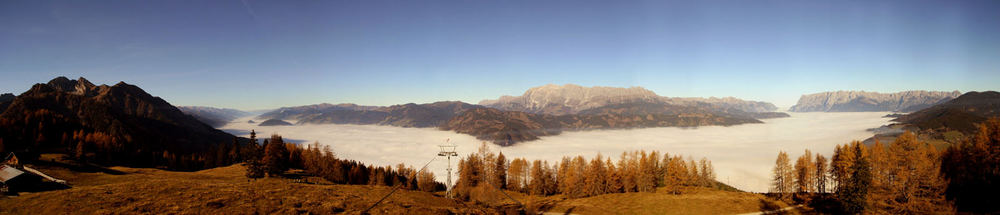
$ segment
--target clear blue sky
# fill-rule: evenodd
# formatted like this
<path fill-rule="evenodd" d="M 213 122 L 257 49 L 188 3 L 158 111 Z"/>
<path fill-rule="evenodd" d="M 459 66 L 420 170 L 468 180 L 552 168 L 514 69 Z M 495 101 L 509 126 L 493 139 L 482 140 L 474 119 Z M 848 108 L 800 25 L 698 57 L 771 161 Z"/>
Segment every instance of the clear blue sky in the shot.
<path fill-rule="evenodd" d="M 22 93 L 34 83 L 45 82 L 57 76 L 85 77 L 96 83 L 131 82 L 176 105 L 198 105 L 252 109 L 311 104 L 348 102 L 372 105 L 459 100 L 472 103 L 502 95 L 519 95 L 528 88 L 549 83 L 612 86 L 642 86 L 665 96 L 730 96 L 790 106 L 803 94 L 835 90 L 860 90 L 889 92 L 905 90 L 997 90 L 1000 85 L 1000 1 L 541 1 L 217 1 L 1 1 L 0 11 L 0 92 Z"/>

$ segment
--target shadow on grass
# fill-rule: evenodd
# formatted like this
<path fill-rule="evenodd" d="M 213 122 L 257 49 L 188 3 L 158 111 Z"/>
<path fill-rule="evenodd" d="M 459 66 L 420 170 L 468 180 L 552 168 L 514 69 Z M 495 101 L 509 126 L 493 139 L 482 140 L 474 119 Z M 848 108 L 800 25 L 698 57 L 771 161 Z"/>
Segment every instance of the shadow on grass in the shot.
<path fill-rule="evenodd" d="M 842 214 L 846 212 L 842 209 L 842 204 L 833 194 L 827 193 L 818 195 L 808 202 L 808 206 L 812 208 L 817 212 L 824 214 Z"/>
<path fill-rule="evenodd" d="M 34 164 L 39 165 L 56 167 L 65 168 L 77 172 L 85 172 L 92 173 L 99 172 L 107 174 L 116 175 L 123 175 L 127 173 L 95 165 L 87 163 L 67 164 L 68 163 L 56 162 L 48 161 L 39 159 L 33 162 Z"/>

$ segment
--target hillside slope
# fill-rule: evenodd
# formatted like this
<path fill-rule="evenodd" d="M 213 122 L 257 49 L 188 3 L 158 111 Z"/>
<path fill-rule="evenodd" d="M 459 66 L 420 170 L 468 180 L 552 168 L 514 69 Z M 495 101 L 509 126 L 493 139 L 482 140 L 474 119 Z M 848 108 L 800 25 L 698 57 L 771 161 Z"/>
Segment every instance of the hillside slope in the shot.
<path fill-rule="evenodd" d="M 31 166 L 56 178 L 66 180 L 73 186 L 67 189 L 27 193 L 21 193 L 17 196 L 0 196 L 0 214 L 132 214 L 141 213 L 176 214 L 355 214 L 368 207 L 391 191 L 391 187 L 364 185 L 335 185 L 318 178 L 309 177 L 300 184 L 291 179 L 269 178 L 250 180 L 244 177 L 245 168 L 240 164 L 193 172 L 177 172 L 144 168 L 111 167 L 103 170 L 99 167 L 89 168 L 85 171 L 75 168 L 76 163 L 61 159 L 56 155 L 46 155 L 45 162 Z M 535 196 L 506 191 L 531 211 L 536 210 L 559 213 L 594 214 L 731 214 L 772 210 L 787 206 L 759 194 L 725 191 L 700 187 L 682 188 L 682 195 L 672 195 L 661 189 L 654 193 L 619 193 L 576 199 L 568 199 L 561 195 L 547 196 Z M 500 214 L 500 209 L 520 208 L 494 189 L 482 190 L 482 196 L 488 198 L 478 202 L 465 202 L 441 197 L 441 193 L 431 193 L 401 189 L 369 212 L 373 214 Z"/>
<path fill-rule="evenodd" d="M 1000 92 L 992 91 L 986 91 L 984 92 L 969 92 L 947 102 L 916 112 L 901 116 L 894 120 L 901 123 L 914 126 L 922 130 L 955 130 L 964 133 L 969 134 L 976 131 L 976 124 L 984 122 L 987 118 L 1000 116 Z"/>
<path fill-rule="evenodd" d="M 684 194 L 678 195 L 668 194 L 665 190 L 661 189 L 654 193 L 639 192 L 635 193 L 623 193 L 609 194 L 577 199 L 569 199 L 555 203 L 548 211 L 554 213 L 594 214 L 729 214 L 750 213 L 762 211 L 770 211 L 789 206 L 783 202 L 773 200 L 760 194 L 724 191 L 700 187 L 688 187 L 683 190 Z M 798 211 L 791 211 L 787 214 L 798 214 Z"/>
<path fill-rule="evenodd" d="M 241 164 L 194 172 L 174 172 L 155 169 L 116 167 L 109 168 L 121 174 L 110 174 L 98 172 L 77 172 L 59 167 L 41 166 L 37 168 L 55 177 L 69 181 L 74 186 L 68 189 L 33 193 L 22 193 L 18 196 L 0 198 L 0 214 L 126 214 L 145 213 L 168 214 L 325 214 L 361 211 L 391 191 L 391 187 L 382 186 L 293 183 L 291 179 L 269 178 L 250 180 L 244 177 L 245 168 Z M 445 214 L 450 213 L 467 214 L 471 213 L 482 214 L 489 212 L 487 209 L 440 197 L 428 192 L 400 190 L 370 212 L 377 214 Z"/>
<path fill-rule="evenodd" d="M 18 152 L 26 158 L 37 152 L 51 150 L 73 152 L 81 148 L 108 162 L 132 166 L 150 166 L 162 164 L 165 151 L 175 155 L 203 152 L 213 146 L 234 141 L 234 136 L 214 128 L 181 111 L 161 98 L 153 96 L 136 86 L 121 82 L 111 86 L 105 85 L 96 86 L 83 78 L 72 80 L 59 76 L 45 84 L 36 84 L 29 90 L 15 97 L 0 115 L 0 136 L 5 146 L 3 150 Z"/>

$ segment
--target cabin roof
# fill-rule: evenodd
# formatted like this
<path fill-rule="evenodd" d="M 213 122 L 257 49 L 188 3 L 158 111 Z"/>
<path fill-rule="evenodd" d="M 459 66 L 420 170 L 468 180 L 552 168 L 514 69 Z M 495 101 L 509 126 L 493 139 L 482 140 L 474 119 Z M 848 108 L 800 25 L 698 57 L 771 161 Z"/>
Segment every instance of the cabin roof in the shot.
<path fill-rule="evenodd" d="M 6 182 L 23 174 L 24 172 L 13 167 L 9 165 L 0 165 L 0 182 L 6 183 Z"/>

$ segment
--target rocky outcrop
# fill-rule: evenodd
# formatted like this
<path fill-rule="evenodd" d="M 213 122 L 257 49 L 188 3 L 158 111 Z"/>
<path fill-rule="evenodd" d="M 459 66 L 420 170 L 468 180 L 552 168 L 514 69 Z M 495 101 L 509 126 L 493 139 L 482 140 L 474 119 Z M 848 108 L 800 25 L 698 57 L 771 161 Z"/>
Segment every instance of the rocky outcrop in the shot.
<path fill-rule="evenodd" d="M 613 87 L 584 87 L 572 84 L 560 85 L 549 84 L 544 86 L 536 87 L 527 90 L 522 96 L 503 96 L 496 100 L 482 100 L 479 105 L 505 110 L 554 115 L 574 114 L 580 111 L 612 104 L 639 102 L 656 102 L 661 98 L 653 92 L 640 87 L 621 88 Z"/>
<path fill-rule="evenodd" d="M 798 112 L 856 112 L 879 111 L 908 112 L 917 111 L 938 104 L 948 101 L 961 95 L 958 91 L 949 92 L 937 91 L 908 91 L 893 93 L 883 93 L 859 91 L 839 91 L 835 92 L 827 92 L 805 95 L 801 96 L 797 104 L 789 109 L 789 111 Z"/>

